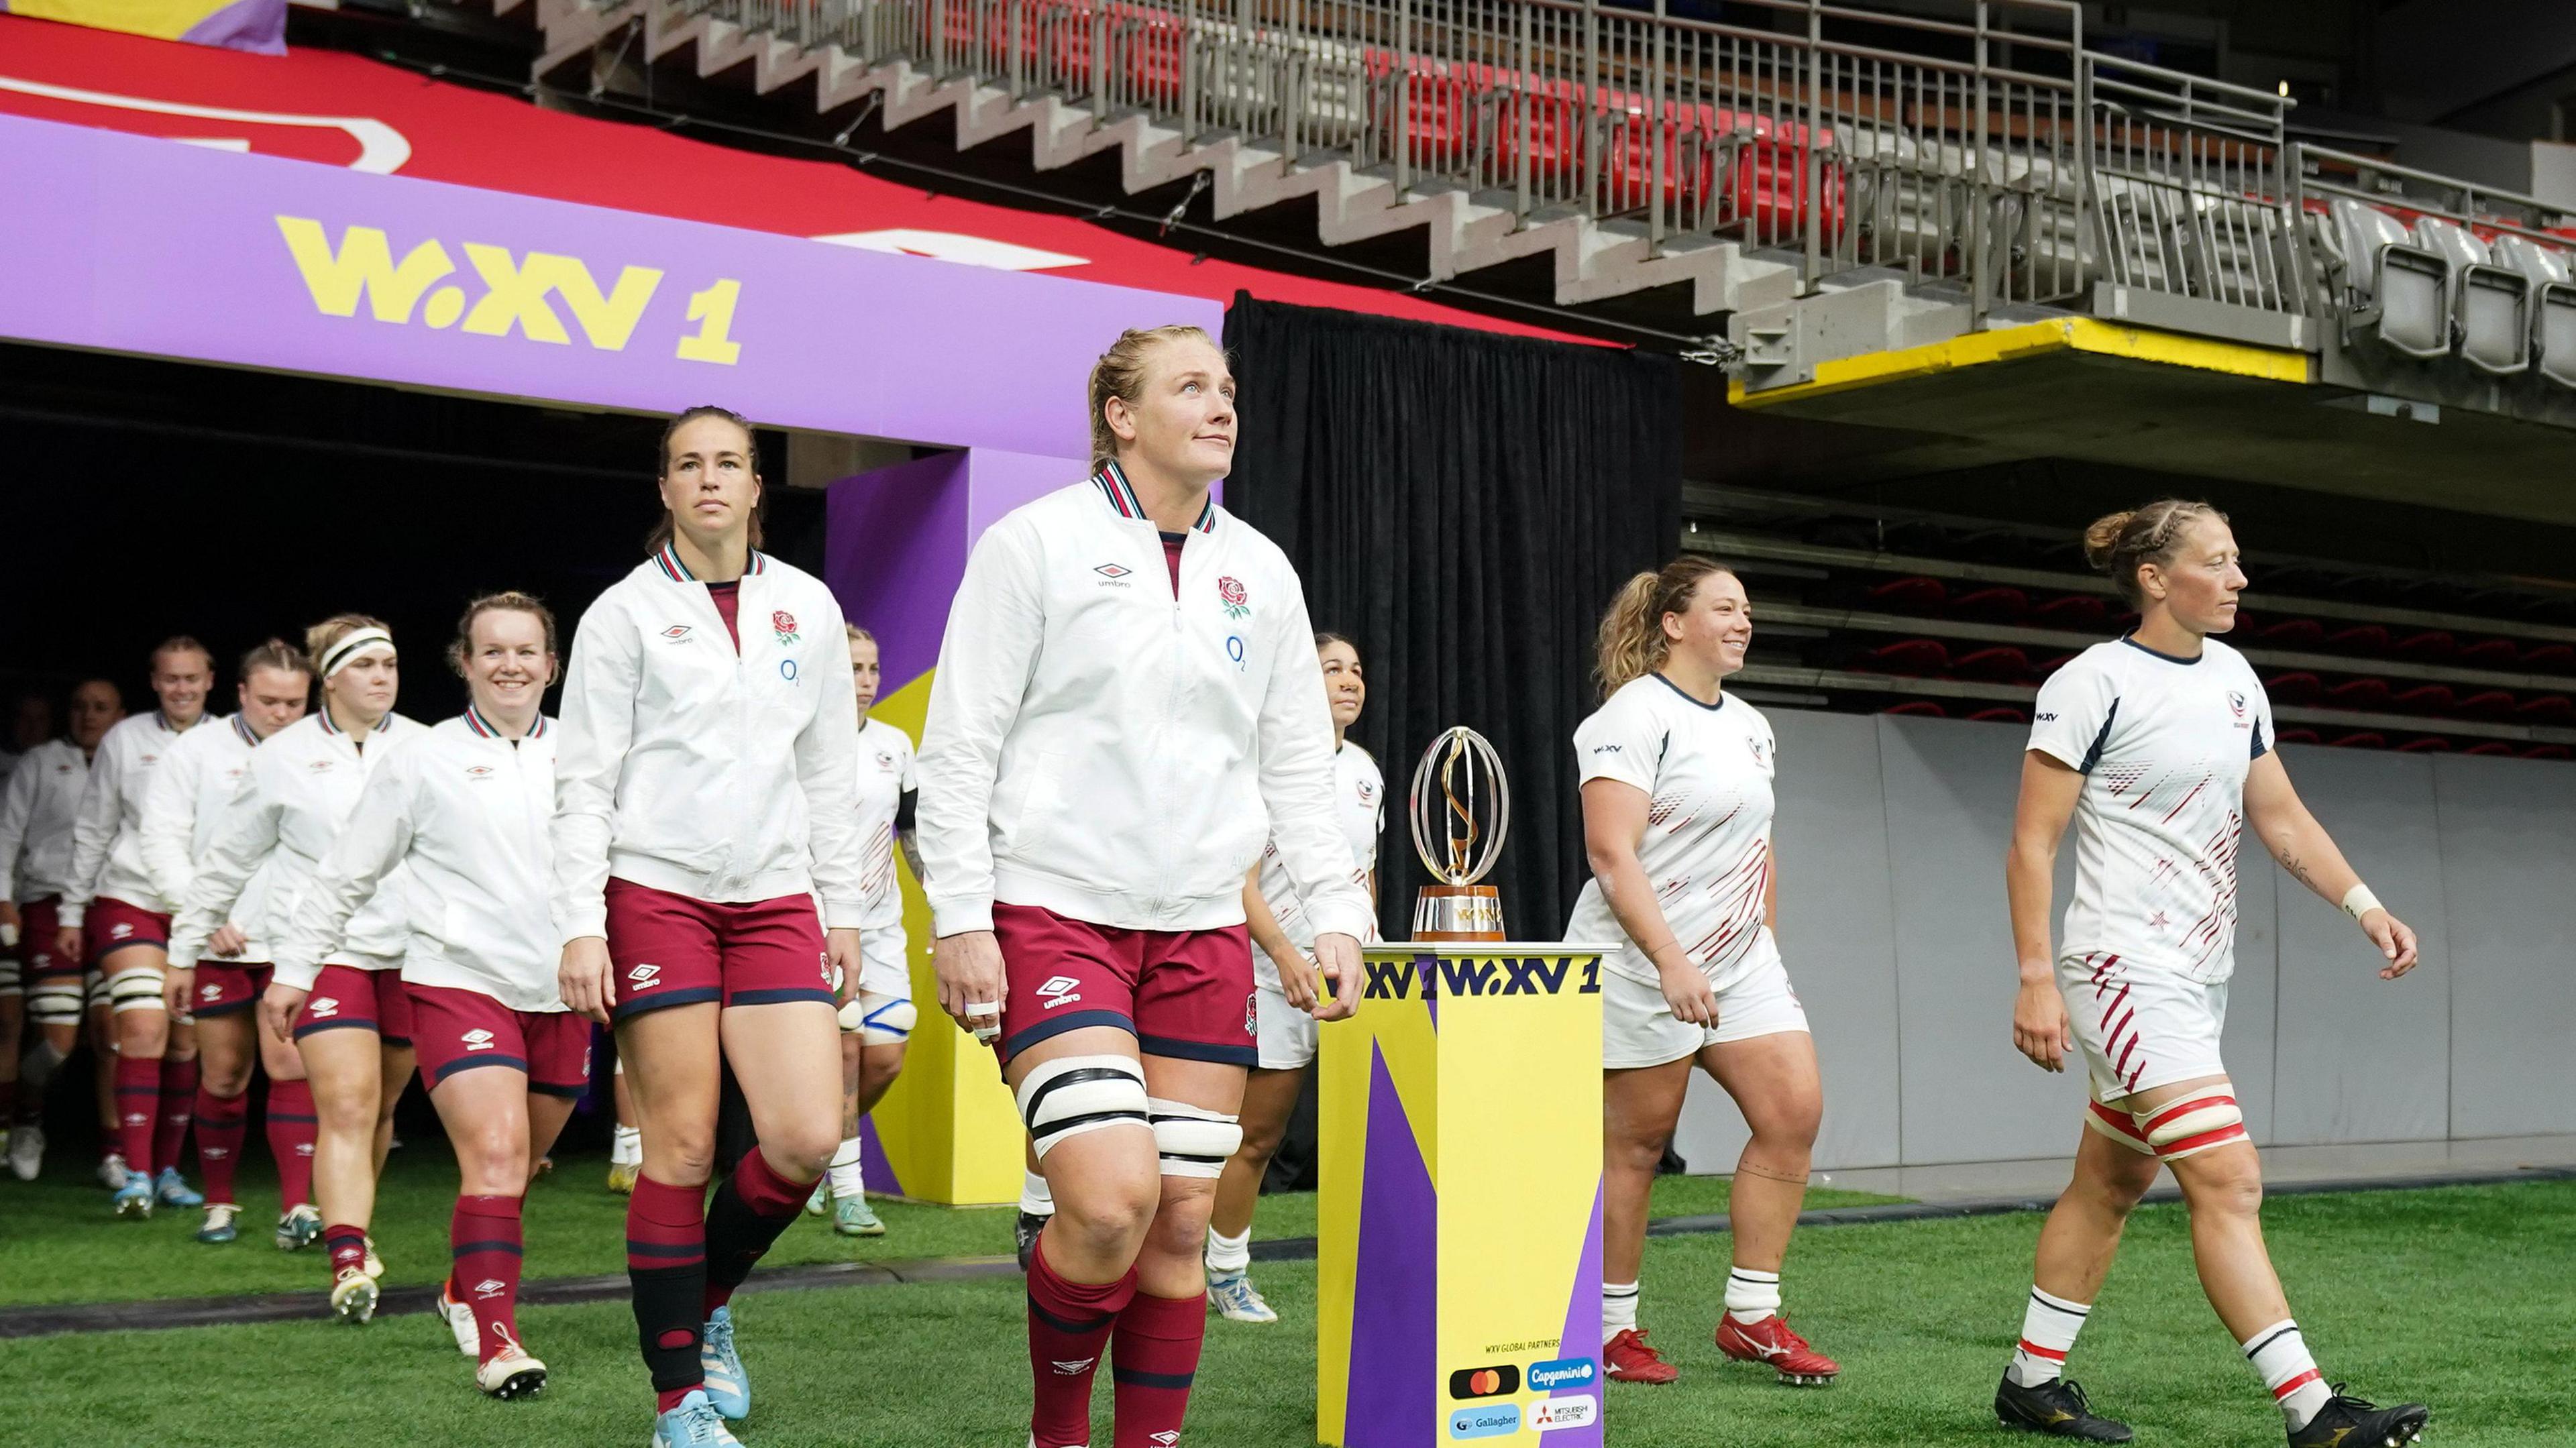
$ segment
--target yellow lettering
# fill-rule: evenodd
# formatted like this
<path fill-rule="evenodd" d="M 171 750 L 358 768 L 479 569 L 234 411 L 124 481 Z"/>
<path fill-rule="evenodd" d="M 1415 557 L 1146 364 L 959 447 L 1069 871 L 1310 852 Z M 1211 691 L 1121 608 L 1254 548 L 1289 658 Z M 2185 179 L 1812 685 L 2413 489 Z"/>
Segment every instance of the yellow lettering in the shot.
<path fill-rule="evenodd" d="M 612 293 L 604 299 L 585 265 L 575 257 L 531 252 L 521 274 L 542 278 L 566 303 L 591 345 L 600 350 L 622 351 L 664 274 L 659 269 L 624 266 Z"/>
<path fill-rule="evenodd" d="M 466 241 L 462 249 L 489 289 L 474 305 L 461 326 L 463 331 L 479 335 L 508 336 L 514 324 L 529 340 L 569 345 L 571 339 L 545 298 L 557 279 L 554 269 L 542 264 L 547 254 L 532 253 L 529 266 L 521 267 L 506 248 Z"/>
<path fill-rule="evenodd" d="M 740 282 L 733 279 L 720 279 L 707 289 L 691 294 L 686 317 L 688 321 L 703 323 L 695 334 L 682 337 L 676 348 L 677 358 L 726 365 L 737 364 L 741 349 L 740 344 L 729 340 L 729 331 L 739 299 Z"/>
<path fill-rule="evenodd" d="M 376 321 L 407 322 L 417 301 L 430 285 L 455 271 L 453 263 L 437 240 L 417 244 L 397 266 L 392 260 L 387 234 L 379 228 L 348 226 L 335 253 L 319 221 L 280 215 L 274 218 L 318 310 L 328 316 L 353 317 L 362 296 Z"/>

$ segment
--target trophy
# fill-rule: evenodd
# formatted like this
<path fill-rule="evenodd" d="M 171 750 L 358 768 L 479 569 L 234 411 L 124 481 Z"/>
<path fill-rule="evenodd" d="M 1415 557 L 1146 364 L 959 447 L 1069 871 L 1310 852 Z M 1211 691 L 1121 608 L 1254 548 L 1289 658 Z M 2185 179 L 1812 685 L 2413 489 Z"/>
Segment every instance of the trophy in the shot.
<path fill-rule="evenodd" d="M 1497 888 L 1476 883 L 1492 871 L 1508 831 L 1509 793 L 1499 755 L 1488 740 L 1463 725 L 1439 735 L 1422 757 L 1412 781 L 1409 809 L 1413 842 L 1428 872 L 1443 883 L 1421 887 L 1414 916 L 1414 938 L 1423 941 L 1502 941 L 1506 938 Z"/>

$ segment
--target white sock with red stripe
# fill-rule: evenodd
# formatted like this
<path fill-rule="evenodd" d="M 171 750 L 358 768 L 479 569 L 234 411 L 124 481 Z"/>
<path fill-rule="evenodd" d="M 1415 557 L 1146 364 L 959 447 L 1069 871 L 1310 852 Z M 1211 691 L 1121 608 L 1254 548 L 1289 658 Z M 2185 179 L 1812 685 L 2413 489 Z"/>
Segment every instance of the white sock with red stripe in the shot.
<path fill-rule="evenodd" d="M 2008 1371 L 2015 1384 L 2032 1388 L 2058 1379 L 2063 1373 L 2063 1365 L 2089 1315 L 2090 1306 L 2049 1295 L 2034 1285 L 2027 1305 L 2021 1337 Z"/>
<path fill-rule="evenodd" d="M 1739 1323 L 1748 1326 L 1777 1313 L 1781 1302 L 1780 1274 L 1733 1267 L 1724 1294 L 1724 1305 L 1729 1316 Z"/>
<path fill-rule="evenodd" d="M 1636 1326 L 1640 1291 L 1639 1283 L 1605 1283 L 1603 1287 L 1603 1343 Z"/>
<path fill-rule="evenodd" d="M 2332 1396 L 2294 1320 L 2286 1320 L 2258 1332 L 2240 1346 L 2263 1380 L 2285 1417 L 2289 1431 L 2295 1432 L 2308 1424 Z"/>

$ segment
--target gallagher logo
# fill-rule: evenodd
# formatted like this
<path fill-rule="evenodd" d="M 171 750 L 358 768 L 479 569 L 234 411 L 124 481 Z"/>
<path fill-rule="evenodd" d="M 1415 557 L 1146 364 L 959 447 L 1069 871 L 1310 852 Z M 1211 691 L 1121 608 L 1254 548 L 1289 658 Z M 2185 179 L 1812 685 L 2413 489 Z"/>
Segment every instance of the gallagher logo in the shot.
<path fill-rule="evenodd" d="M 1521 1371 L 1517 1365 L 1504 1364 L 1493 1366 L 1453 1371 L 1448 1380 L 1449 1397 L 1459 1400 L 1468 1400 L 1513 1394 L 1521 1389 Z"/>

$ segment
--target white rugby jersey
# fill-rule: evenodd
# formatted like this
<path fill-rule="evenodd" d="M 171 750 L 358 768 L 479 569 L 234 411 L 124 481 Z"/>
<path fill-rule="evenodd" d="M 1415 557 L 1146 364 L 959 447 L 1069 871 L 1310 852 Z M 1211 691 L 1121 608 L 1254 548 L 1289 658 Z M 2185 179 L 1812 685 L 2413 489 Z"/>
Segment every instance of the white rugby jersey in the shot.
<path fill-rule="evenodd" d="M 260 740 L 240 714 L 211 720 L 181 736 L 157 769 L 143 805 L 139 835 L 143 863 L 158 897 L 174 906 L 185 899 L 196 872 L 196 862 L 211 844 L 218 824 Z M 229 920 L 248 937 L 241 960 L 258 962 L 270 960 L 265 902 L 273 872 L 265 866 L 254 873 L 230 911 Z"/>
<path fill-rule="evenodd" d="M 1748 702 L 1722 694 L 1717 704 L 1704 706 L 1657 673 L 1628 682 L 1578 727 L 1574 737 L 1582 782 L 1612 778 L 1648 795 L 1647 829 L 1638 846 L 1638 858 L 1674 938 L 1720 992 L 1777 953 L 1764 917 L 1772 860 L 1776 739 L 1766 718 Z M 1623 931 L 1597 878 L 1585 883 L 1566 930 L 1570 942 L 1624 942 L 1604 966 L 1641 984 L 1660 984 L 1658 968 Z"/>
<path fill-rule="evenodd" d="M 1346 739 L 1335 756 L 1335 814 L 1355 861 L 1354 880 L 1365 892 L 1376 867 L 1385 818 L 1384 780 L 1375 760 L 1362 746 Z M 1265 845 L 1257 885 L 1285 937 L 1302 952 L 1311 952 L 1317 931 L 1305 911 L 1274 844 Z M 1281 985 L 1278 968 L 1256 942 L 1251 950 L 1258 984 L 1277 991 Z M 1373 916 L 1364 942 L 1380 938 Z"/>
<path fill-rule="evenodd" d="M 856 780 L 856 818 L 864 848 L 861 890 L 865 902 L 862 929 L 879 930 L 902 926 L 902 901 L 895 867 L 896 825 L 903 793 L 916 789 L 914 741 L 898 727 L 870 716 L 859 723 Z"/>
<path fill-rule="evenodd" d="M 154 777 L 177 743 L 194 729 L 175 726 L 160 709 L 122 719 L 102 739 L 85 788 L 75 826 L 70 881 L 58 913 L 63 926 L 83 924 L 89 903 L 106 896 L 151 913 L 168 914 L 176 907 L 156 890 L 143 858 L 140 834 L 142 812 Z"/>
<path fill-rule="evenodd" d="M 90 768 L 89 756 L 68 738 L 56 738 L 27 752 L 0 791 L 0 884 L 17 904 L 34 903 L 66 892 L 71 874 L 75 820 Z"/>
<path fill-rule="evenodd" d="M 2198 659 L 2171 658 L 2124 638 L 2095 645 L 2051 675 L 2039 692 L 2029 746 L 2086 775 L 2076 811 L 2077 865 L 2074 894 L 2064 915 L 2060 957 L 2109 952 L 2129 963 L 2169 969 L 2201 982 L 2223 981 L 2232 973 L 2243 786 L 2251 762 L 2272 747 L 2270 707 L 2258 677 L 2237 650 L 2212 637 Z"/>
<path fill-rule="evenodd" d="M 193 967 L 253 876 L 264 867 L 273 871 L 267 908 L 273 935 L 291 921 L 322 860 L 356 811 L 366 780 L 394 751 L 426 732 L 426 725 L 389 713 L 375 727 L 362 749 L 331 719 L 327 708 L 318 708 L 251 751 L 247 768 L 225 808 L 174 921 L 169 953 L 172 965 Z M 408 871 L 397 870 L 348 925 L 347 950 L 358 956 L 399 960 L 409 946 Z M 280 965 L 275 980 L 310 990 L 312 975 L 299 976 Z"/>

